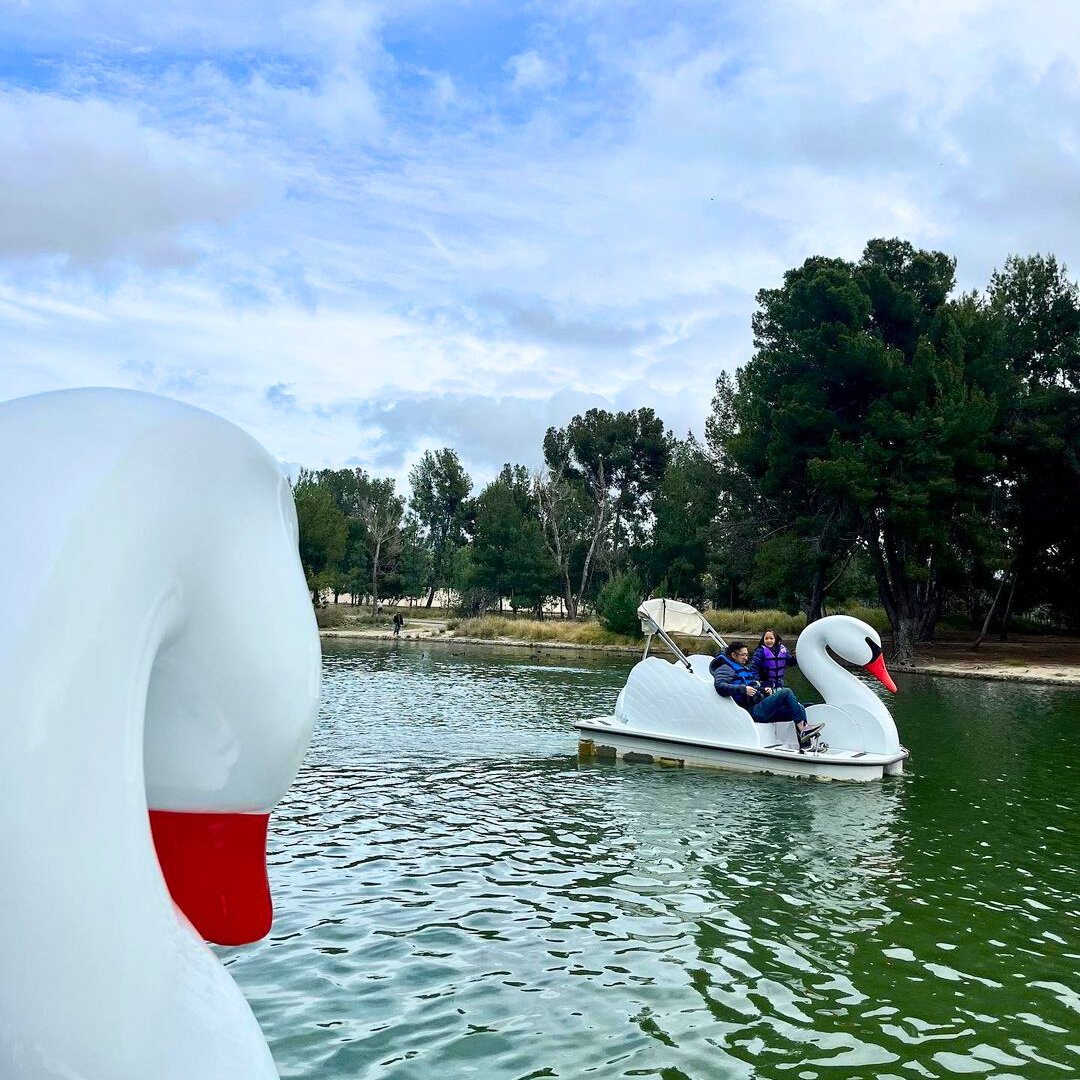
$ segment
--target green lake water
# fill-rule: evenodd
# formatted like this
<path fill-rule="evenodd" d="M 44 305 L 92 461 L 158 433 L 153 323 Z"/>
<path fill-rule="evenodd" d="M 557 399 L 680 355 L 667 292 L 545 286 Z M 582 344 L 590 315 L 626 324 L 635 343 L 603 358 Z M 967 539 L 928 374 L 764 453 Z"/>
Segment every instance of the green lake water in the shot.
<path fill-rule="evenodd" d="M 912 758 L 905 776 L 864 785 L 641 766 L 578 763 L 573 719 L 610 712 L 634 658 L 400 644 L 325 642 L 323 707 L 305 767 L 271 821 L 270 856 L 276 915 L 271 937 L 252 947 L 219 951 L 252 1004 L 284 1078 L 416 1080 L 645 1077 L 704 1080 L 732 1077 L 1070 1077 L 1080 1074 L 1079 691 L 1026 685 L 904 676 L 892 710 Z"/>

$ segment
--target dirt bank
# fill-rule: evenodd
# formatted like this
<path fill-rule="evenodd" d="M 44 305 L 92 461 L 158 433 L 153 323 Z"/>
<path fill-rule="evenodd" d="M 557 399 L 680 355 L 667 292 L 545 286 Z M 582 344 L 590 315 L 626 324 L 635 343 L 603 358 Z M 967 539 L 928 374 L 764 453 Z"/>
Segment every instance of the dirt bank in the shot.
<path fill-rule="evenodd" d="M 907 670 L 965 678 L 977 678 L 1064 685 L 1080 685 L 1080 639 L 1031 636 L 1015 637 L 1006 642 L 987 640 L 976 650 L 972 648 L 975 634 L 948 636 L 919 648 L 914 667 Z"/>

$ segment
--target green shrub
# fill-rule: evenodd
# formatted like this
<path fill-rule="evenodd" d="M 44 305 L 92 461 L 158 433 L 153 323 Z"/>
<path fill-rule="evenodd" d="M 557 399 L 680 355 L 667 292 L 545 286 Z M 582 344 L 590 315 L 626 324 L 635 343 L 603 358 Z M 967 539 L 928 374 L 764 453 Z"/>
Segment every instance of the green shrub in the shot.
<path fill-rule="evenodd" d="M 595 604 L 598 620 L 603 627 L 610 632 L 630 636 L 640 635 L 640 620 L 637 614 L 637 609 L 641 602 L 642 592 L 641 582 L 634 572 L 617 574 L 606 583 L 600 591 Z"/>
<path fill-rule="evenodd" d="M 1061 617 L 1045 619 L 1024 615 L 1010 617 L 1008 623 L 1009 632 L 1035 636 L 1042 635 L 1068 636 L 1076 633 L 1076 628 L 1067 618 Z M 999 623 L 994 623 L 995 631 L 999 629 Z"/>

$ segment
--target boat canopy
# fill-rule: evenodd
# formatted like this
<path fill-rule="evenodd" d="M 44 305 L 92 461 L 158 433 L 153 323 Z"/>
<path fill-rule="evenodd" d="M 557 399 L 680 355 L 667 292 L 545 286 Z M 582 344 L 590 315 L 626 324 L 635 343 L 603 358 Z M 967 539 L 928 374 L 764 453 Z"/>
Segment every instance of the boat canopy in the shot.
<path fill-rule="evenodd" d="M 699 611 L 690 604 L 664 598 L 653 598 L 643 602 L 637 610 L 646 639 L 643 658 L 648 656 L 653 636 L 657 635 L 687 668 L 691 669 L 691 662 L 669 635 L 673 633 L 692 637 L 708 637 L 721 648 L 726 648 L 726 642 L 713 628 Z"/>
<path fill-rule="evenodd" d="M 690 604 L 663 598 L 648 599 L 640 605 L 637 612 L 642 623 L 644 633 L 653 633 L 658 630 L 690 636 L 713 636 L 711 627 L 702 614 Z"/>

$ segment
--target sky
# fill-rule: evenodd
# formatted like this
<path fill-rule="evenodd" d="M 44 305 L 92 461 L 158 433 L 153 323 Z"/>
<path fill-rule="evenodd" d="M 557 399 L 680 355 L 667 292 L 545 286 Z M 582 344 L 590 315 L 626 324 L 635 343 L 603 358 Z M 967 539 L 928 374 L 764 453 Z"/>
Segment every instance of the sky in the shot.
<path fill-rule="evenodd" d="M 249 431 L 289 468 L 356 466 L 402 479 L 424 450 L 453 446 L 478 485 L 508 461 L 540 466 L 544 431 L 588 409 L 651 406 L 675 433 L 702 432 L 716 377 L 750 359 L 755 295 L 813 254 L 857 259 L 868 238 L 898 236 L 957 257 L 959 288 L 982 288 L 1008 255 L 1047 252 L 1080 267 L 1080 6 L 1071 1 L 792 0 L 663 4 L 592 0 L 350 3 L 343 0 L 141 0 L 0 0 L 0 400 L 69 386 L 110 385 L 164 393 L 218 413 Z"/>

